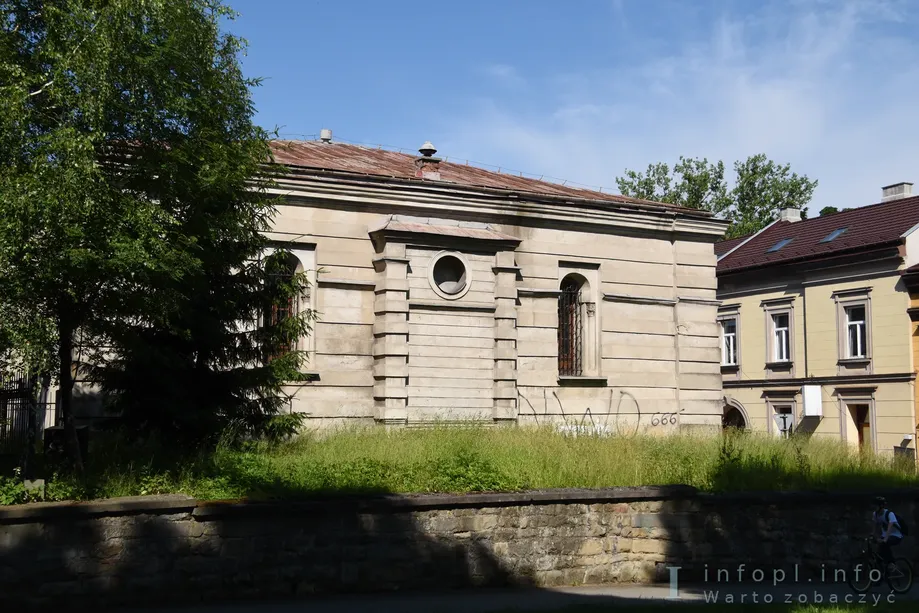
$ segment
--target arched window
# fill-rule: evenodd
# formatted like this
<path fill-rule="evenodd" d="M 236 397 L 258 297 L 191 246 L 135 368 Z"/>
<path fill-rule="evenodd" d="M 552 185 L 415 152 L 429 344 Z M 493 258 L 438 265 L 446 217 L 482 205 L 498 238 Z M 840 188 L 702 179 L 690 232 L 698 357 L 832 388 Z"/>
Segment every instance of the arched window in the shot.
<path fill-rule="evenodd" d="M 268 283 L 274 285 L 276 289 L 280 286 L 291 281 L 296 274 L 302 272 L 302 265 L 296 256 L 288 253 L 279 258 L 268 263 Z M 295 295 L 286 295 L 272 302 L 264 314 L 264 323 L 266 327 L 276 326 L 288 318 L 299 314 L 300 310 L 299 297 Z M 287 345 L 274 348 L 269 351 L 269 359 L 278 357 L 296 348 L 296 341 Z"/>
<path fill-rule="evenodd" d="M 583 327 L 581 302 L 581 296 L 583 281 L 572 274 L 563 279 L 561 286 L 561 292 L 558 299 L 558 367 L 560 376 L 581 376 L 583 372 L 583 358 L 584 354 L 583 341 Z"/>

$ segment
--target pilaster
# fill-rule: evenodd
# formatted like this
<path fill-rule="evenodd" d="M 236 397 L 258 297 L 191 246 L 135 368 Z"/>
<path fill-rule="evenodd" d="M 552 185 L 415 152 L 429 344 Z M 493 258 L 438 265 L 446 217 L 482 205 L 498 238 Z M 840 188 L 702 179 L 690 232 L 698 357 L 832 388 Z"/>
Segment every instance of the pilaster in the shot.
<path fill-rule="evenodd" d="M 494 421 L 499 422 L 516 421 L 518 413 L 517 406 L 517 276 L 519 269 L 515 264 L 513 251 L 503 251 L 496 254 L 495 277 L 495 299 L 496 303 L 495 318 L 494 401 Z"/>
<path fill-rule="evenodd" d="M 376 272 L 373 335 L 374 418 L 385 424 L 403 424 L 407 422 L 408 342 L 408 282 L 407 278 L 408 262 L 404 244 L 386 243 L 381 253 L 374 258 L 373 262 Z"/>

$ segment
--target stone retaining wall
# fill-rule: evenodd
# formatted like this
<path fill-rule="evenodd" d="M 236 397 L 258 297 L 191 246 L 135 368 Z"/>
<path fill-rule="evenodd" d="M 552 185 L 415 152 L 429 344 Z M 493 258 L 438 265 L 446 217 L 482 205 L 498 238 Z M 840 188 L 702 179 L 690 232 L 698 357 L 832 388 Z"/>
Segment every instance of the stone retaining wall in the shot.
<path fill-rule="evenodd" d="M 732 581 L 742 563 L 748 575 L 759 568 L 771 579 L 776 568 L 804 579 L 845 565 L 857 548 L 856 538 L 868 531 L 872 495 L 784 494 L 709 495 L 684 486 L 598 490 L 564 490 L 508 494 L 341 497 L 278 503 L 205 502 L 179 497 L 132 498 L 93 503 L 53 503 L 0 508 L 0 603 L 18 610 L 28 606 L 93 605 L 297 596 L 318 593 L 508 585 L 547 586 L 666 580 L 669 566 L 679 566 L 682 580 L 713 580 L 719 568 L 730 572 Z M 888 492 L 891 507 L 905 515 L 913 527 L 919 525 L 919 491 Z M 908 540 L 902 551 L 915 559 L 916 549 Z"/>

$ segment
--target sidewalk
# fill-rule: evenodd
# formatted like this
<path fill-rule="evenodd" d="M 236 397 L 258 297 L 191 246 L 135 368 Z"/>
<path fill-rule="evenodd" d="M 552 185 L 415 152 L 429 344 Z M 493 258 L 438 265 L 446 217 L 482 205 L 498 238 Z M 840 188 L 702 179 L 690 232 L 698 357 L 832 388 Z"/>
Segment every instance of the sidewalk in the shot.
<path fill-rule="evenodd" d="M 325 597 L 288 602 L 256 601 L 241 603 L 213 604 L 188 607 L 145 609 L 147 613 L 480 613 L 506 613 L 512 611 L 556 611 L 574 606 L 595 605 L 599 610 L 627 605 L 706 605 L 706 591 L 710 602 L 716 591 L 719 603 L 725 603 L 730 593 L 734 604 L 764 603 L 769 600 L 774 604 L 794 603 L 812 604 L 817 600 L 827 605 L 834 596 L 839 604 L 858 603 L 874 606 L 885 604 L 890 590 L 874 590 L 862 600 L 845 586 L 830 585 L 812 586 L 803 583 L 775 586 L 763 584 L 687 586 L 680 589 L 678 600 L 670 600 L 670 588 L 666 585 L 627 585 L 518 590 L 470 590 L 429 594 L 415 593 Z M 919 600 L 919 589 L 915 588 L 909 595 L 895 596 L 894 601 Z M 140 609 L 122 611 L 124 613 L 140 613 Z"/>

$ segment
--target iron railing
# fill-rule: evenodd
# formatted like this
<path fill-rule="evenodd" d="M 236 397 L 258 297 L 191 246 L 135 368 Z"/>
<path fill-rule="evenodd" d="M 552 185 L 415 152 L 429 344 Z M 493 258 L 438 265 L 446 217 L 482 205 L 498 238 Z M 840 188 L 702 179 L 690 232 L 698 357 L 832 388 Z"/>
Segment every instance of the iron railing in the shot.
<path fill-rule="evenodd" d="M 23 372 L 0 372 L 0 453 L 15 453 L 20 451 L 31 442 L 35 441 L 38 428 L 37 406 L 34 393 L 39 379 L 34 376 L 28 376 Z"/>
<path fill-rule="evenodd" d="M 582 332 L 580 287 L 573 284 L 566 284 L 562 289 L 559 299 L 558 308 L 558 368 L 560 376 L 582 376 Z"/>

